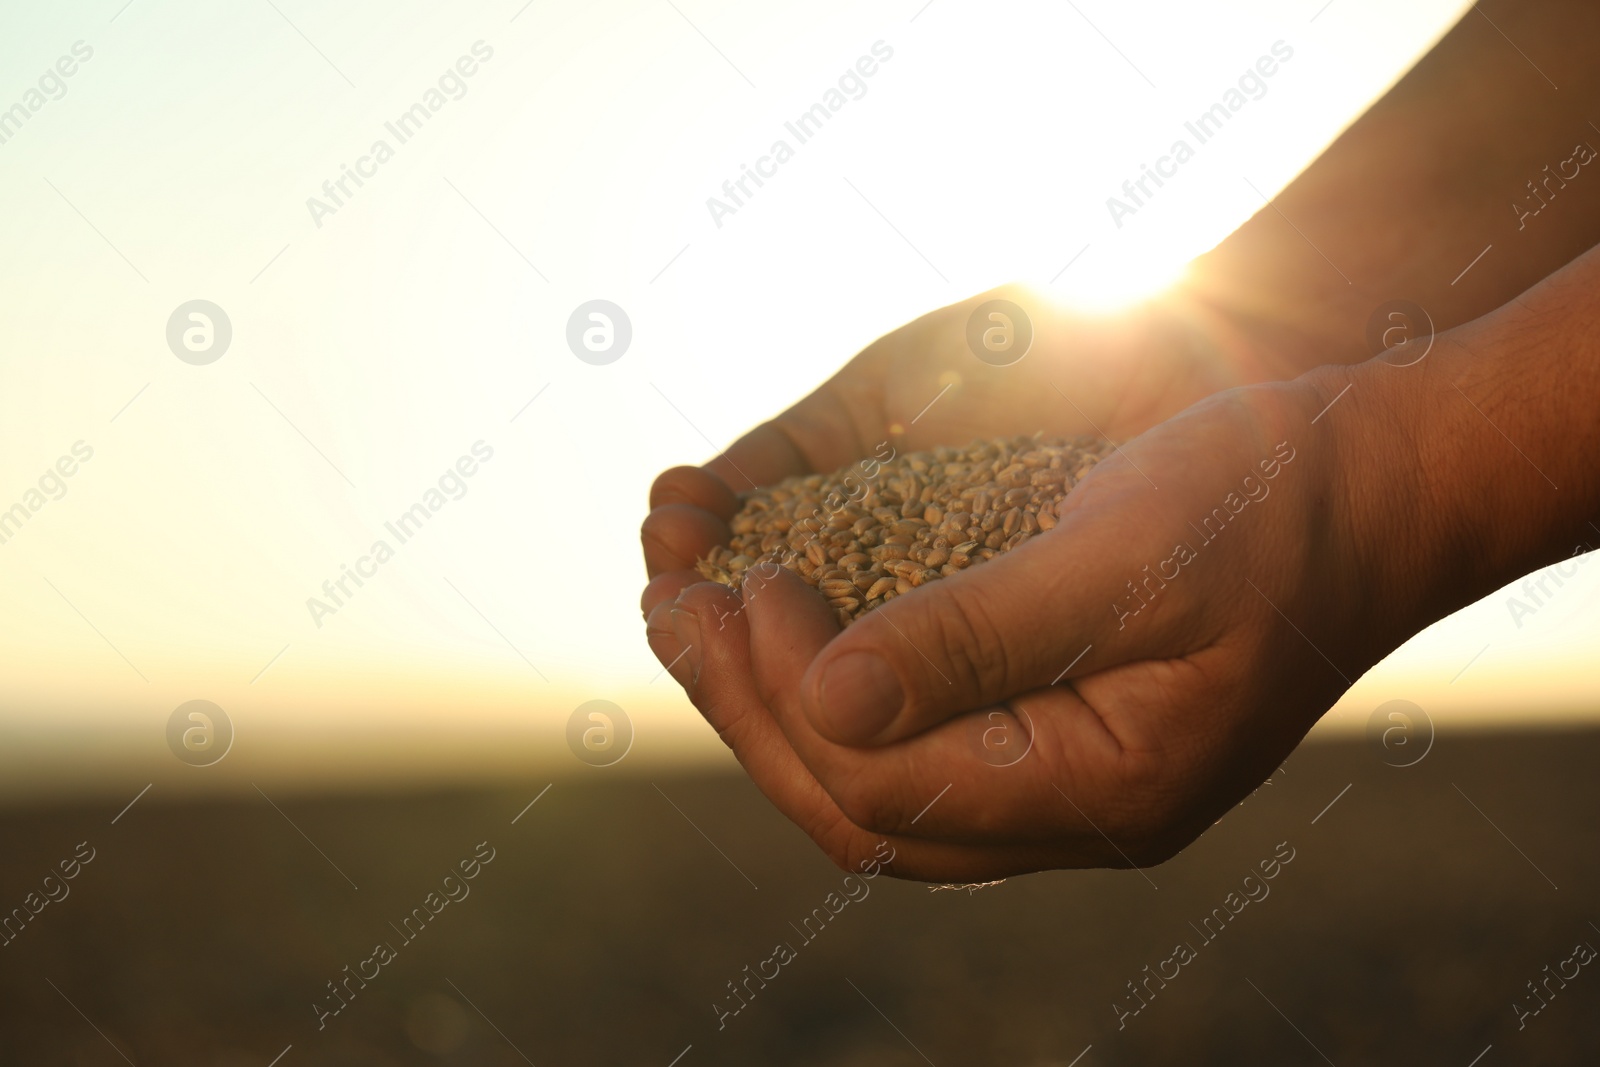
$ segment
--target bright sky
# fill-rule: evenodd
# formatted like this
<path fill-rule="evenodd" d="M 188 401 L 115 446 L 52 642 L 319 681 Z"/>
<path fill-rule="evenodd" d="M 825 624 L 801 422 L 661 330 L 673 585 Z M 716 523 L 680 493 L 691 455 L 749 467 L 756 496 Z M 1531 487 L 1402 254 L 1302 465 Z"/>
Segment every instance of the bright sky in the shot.
<path fill-rule="evenodd" d="M 0 549 L 0 775 L 17 789 L 70 780 L 115 788 L 174 763 L 163 738 L 173 708 L 199 698 L 226 709 L 239 740 L 212 780 L 346 781 L 397 770 L 513 772 L 560 757 L 569 712 L 590 698 L 616 701 L 638 728 L 634 760 L 723 757 L 643 643 L 637 529 L 651 476 L 670 463 L 697 462 L 819 381 L 873 337 L 925 311 L 1009 279 L 1051 280 L 1061 298 L 1092 302 L 1153 287 L 1260 207 L 1248 181 L 1269 194 L 1282 187 L 1460 17 L 1462 0 L 1164 3 L 733 3 L 637 0 L 608 4 L 243 3 L 105 2 L 31 6 L 0 18 L 0 106 L 39 104 L 0 147 L 0 287 L 0 509 L 44 501 Z M 1352 722 L 1389 697 L 1491 713 L 1595 705 L 1578 650 L 1594 640 L 1599 571 L 1582 568 L 1536 616 L 1512 620 L 1502 595 L 1445 622 L 1380 667 L 1347 701 Z M 1120 231 L 1104 202 L 1279 40 L 1294 52 L 1250 106 Z M 706 205 L 849 72 L 864 69 L 840 112 L 731 214 L 715 220 Z M 602 366 L 579 361 L 564 341 L 574 308 L 599 298 L 625 309 L 633 336 L 623 357 Z M 168 347 L 168 318 L 196 299 L 223 309 L 232 341 L 212 363 L 185 363 Z M 385 528 L 433 490 L 446 501 L 404 544 Z M 349 566 L 368 575 L 317 619 L 306 604 Z M 437 111 L 403 139 L 388 128 L 433 91 Z M 78 448 L 71 477 L 40 479 Z M 364 561 L 381 538 L 393 558 Z"/>

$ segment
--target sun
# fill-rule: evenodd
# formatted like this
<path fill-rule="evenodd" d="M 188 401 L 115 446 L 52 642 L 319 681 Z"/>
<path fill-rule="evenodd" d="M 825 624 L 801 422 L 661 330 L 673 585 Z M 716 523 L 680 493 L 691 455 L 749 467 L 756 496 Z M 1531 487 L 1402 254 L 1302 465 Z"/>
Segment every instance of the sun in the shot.
<path fill-rule="evenodd" d="M 1187 273 L 1190 256 L 1180 252 L 1145 248 L 1136 251 L 1108 248 L 1098 251 L 1091 243 L 1071 265 L 1049 281 L 1034 281 L 1032 287 L 1056 304 L 1077 313 L 1102 316 L 1119 313 L 1158 297 L 1183 280 Z"/>

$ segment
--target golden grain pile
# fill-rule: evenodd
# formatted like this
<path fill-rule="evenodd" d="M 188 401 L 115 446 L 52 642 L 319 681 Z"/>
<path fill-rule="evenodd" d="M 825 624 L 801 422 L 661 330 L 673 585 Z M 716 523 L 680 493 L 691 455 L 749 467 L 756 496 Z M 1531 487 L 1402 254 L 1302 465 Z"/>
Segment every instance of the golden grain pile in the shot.
<path fill-rule="evenodd" d="M 732 587 L 757 563 L 773 562 L 796 572 L 826 597 L 843 626 L 895 596 L 1008 551 L 1056 524 L 1056 506 L 1095 464 L 1113 450 L 1111 443 L 1097 438 L 1049 439 L 1035 436 L 977 441 L 965 448 L 940 447 L 930 451 L 896 455 L 886 444 L 878 450 L 883 459 L 869 459 L 829 475 L 797 477 L 741 495 L 743 507 L 731 521 L 732 543 L 716 548 L 696 566 L 703 577 Z"/>

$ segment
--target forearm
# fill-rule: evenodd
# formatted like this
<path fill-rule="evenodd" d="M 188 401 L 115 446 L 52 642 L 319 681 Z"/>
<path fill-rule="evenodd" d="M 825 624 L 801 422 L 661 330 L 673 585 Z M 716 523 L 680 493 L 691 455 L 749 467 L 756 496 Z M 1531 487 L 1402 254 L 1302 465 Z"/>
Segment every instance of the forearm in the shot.
<path fill-rule="evenodd" d="M 1600 6 L 1585 0 L 1542 0 L 1521 5 L 1494 4 L 1487 17 L 1473 10 L 1424 59 L 1273 202 L 1216 249 L 1195 263 L 1189 290 L 1198 299 L 1260 325 L 1259 377 L 1289 377 L 1321 362 L 1356 362 L 1371 355 L 1363 343 L 1367 322 L 1377 305 L 1400 297 L 1421 303 L 1440 331 L 1489 313 L 1600 241 L 1600 174 L 1590 165 L 1568 180 L 1557 172 L 1581 141 L 1600 149 L 1600 132 L 1589 124 L 1589 105 L 1600 96 L 1600 69 L 1592 61 L 1592 43 L 1600 37 Z"/>
<path fill-rule="evenodd" d="M 1327 367 L 1308 376 L 1331 402 L 1347 384 L 1349 390 L 1318 424 L 1339 452 L 1341 496 L 1360 527 L 1362 587 L 1383 590 L 1374 600 L 1375 628 L 1384 630 L 1391 614 L 1407 635 L 1530 571 L 1600 543 L 1600 298 L 1599 247 L 1490 315 L 1441 336 L 1425 360 L 1402 368 L 1377 359 L 1353 368 Z"/>

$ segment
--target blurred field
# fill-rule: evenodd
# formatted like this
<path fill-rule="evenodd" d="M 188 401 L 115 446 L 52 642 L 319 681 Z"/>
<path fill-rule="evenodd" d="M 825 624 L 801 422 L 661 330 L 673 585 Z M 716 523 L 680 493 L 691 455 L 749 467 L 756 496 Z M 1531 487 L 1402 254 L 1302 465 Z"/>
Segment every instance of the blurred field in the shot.
<path fill-rule="evenodd" d="M 168 805 L 147 796 L 111 824 L 122 805 L 6 811 L 0 818 L 0 908 L 19 907 L 51 868 L 88 840 L 95 857 L 0 953 L 0 1061 L 9 1064 L 184 1064 L 225 1067 L 384 1064 L 672 1064 L 854 1065 L 1419 1064 L 1496 1064 L 1600 1062 L 1600 975 L 1587 967 L 1519 1032 L 1512 1001 L 1583 939 L 1599 946 L 1600 732 L 1443 737 L 1417 767 L 1390 768 L 1363 742 L 1307 744 L 1254 796 L 1175 861 L 1146 872 L 1051 872 L 972 893 L 878 880 L 807 945 L 790 928 L 841 884 L 841 876 L 741 777 L 628 778 L 606 769 L 559 781 L 530 809 L 545 780 L 511 791 L 353 797 Z M 469 886 L 408 945 L 391 928 L 484 840 L 496 851 Z M 1208 945 L 1191 929 L 1283 841 L 1295 859 Z M 783 939 L 799 955 L 721 1032 L 711 1004 Z M 1199 954 L 1119 1033 L 1112 1002 L 1184 940 Z M 312 1004 L 384 939 L 397 956 L 320 1032 Z"/>

